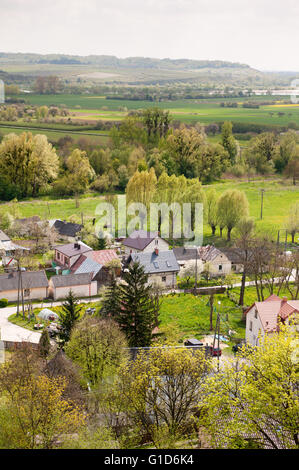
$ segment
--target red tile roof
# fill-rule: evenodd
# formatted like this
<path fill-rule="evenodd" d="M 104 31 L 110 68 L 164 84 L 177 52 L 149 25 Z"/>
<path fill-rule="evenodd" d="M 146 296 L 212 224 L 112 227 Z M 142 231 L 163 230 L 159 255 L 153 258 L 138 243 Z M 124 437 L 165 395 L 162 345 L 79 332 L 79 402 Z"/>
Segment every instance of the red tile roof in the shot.
<path fill-rule="evenodd" d="M 262 302 L 256 302 L 244 313 L 247 313 L 255 306 L 257 310 L 259 317 L 263 327 L 264 331 L 274 331 L 277 329 L 278 319 L 285 320 L 291 315 L 296 312 L 299 312 L 299 300 L 289 300 L 284 297 L 283 299 L 273 294 L 266 299 Z"/>
<path fill-rule="evenodd" d="M 106 266 L 110 261 L 114 259 L 118 259 L 118 257 L 116 251 L 112 249 L 107 249 L 109 250 L 104 250 L 92 251 L 85 253 L 85 256 L 104 266 Z"/>

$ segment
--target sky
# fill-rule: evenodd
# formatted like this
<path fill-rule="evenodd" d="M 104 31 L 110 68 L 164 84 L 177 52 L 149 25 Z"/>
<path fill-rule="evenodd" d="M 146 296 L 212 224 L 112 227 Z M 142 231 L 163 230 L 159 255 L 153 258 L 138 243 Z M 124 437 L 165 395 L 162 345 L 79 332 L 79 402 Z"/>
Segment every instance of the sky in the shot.
<path fill-rule="evenodd" d="M 13 52 L 56 53 L 79 55 L 114 55 L 121 58 L 135 56 L 176 59 L 181 58 L 212 60 L 224 60 L 244 63 L 260 70 L 299 71 L 299 56 L 298 52 L 299 38 L 299 0 L 293 0 L 50 0 L 0 0 L 0 52 Z"/>

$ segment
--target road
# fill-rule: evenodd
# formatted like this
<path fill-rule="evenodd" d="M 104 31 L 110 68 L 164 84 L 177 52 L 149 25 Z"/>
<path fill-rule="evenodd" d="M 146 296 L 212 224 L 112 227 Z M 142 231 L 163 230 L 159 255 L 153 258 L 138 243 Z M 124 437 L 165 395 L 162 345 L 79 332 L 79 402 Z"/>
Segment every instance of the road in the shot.
<path fill-rule="evenodd" d="M 26 341 L 24 342 L 38 343 L 41 335 L 41 333 L 36 331 L 36 332 L 11 323 L 8 319 L 10 315 L 16 313 L 16 306 L 12 307 L 8 307 L 0 309 L 0 340 L 4 341 L 19 342 Z M 34 304 L 34 308 L 49 308 L 62 305 L 63 301 L 58 302 Z M 82 299 L 81 303 L 87 303 L 91 301 L 88 299 Z M 100 298 L 91 300 L 95 301 L 100 300 Z M 19 313 L 22 315 L 22 312 Z"/>

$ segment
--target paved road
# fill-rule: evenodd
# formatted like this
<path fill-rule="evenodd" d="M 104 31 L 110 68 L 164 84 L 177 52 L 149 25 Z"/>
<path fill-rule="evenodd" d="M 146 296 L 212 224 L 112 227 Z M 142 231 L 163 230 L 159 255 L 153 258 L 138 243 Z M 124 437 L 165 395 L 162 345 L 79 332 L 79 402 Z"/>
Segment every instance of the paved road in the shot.
<path fill-rule="evenodd" d="M 12 307 L 8 307 L 0 309 L 0 340 L 6 341 L 19 342 L 26 341 L 34 343 L 38 343 L 40 338 L 41 334 L 40 332 L 31 331 L 27 329 L 14 324 L 8 321 L 8 317 L 16 312 L 16 306 Z M 49 308 L 60 305 L 64 302 L 62 301 L 58 302 L 38 304 L 34 304 L 34 308 Z M 88 299 L 82 299 L 81 303 L 87 303 L 91 301 Z M 95 298 L 97 299 L 92 299 L 93 302 L 101 299 L 99 298 Z M 22 315 L 22 310 L 19 314 Z"/>
<path fill-rule="evenodd" d="M 16 307 L 8 307 L 0 310 L 0 339 L 4 341 L 19 342 L 25 341 L 27 342 L 38 343 L 41 335 L 41 333 L 37 332 L 33 332 L 27 329 L 14 324 L 8 321 L 8 317 L 12 314 L 16 312 Z"/>

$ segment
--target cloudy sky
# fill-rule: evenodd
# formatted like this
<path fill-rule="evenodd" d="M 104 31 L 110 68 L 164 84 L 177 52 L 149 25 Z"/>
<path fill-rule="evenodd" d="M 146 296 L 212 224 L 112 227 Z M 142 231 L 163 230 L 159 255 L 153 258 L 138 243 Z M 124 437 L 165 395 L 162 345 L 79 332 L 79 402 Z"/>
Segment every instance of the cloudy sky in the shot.
<path fill-rule="evenodd" d="M 0 0 L 0 52 L 64 53 L 81 55 L 98 54 L 114 55 L 121 57 L 138 56 L 164 58 L 218 59 L 246 63 L 261 70 L 299 70 L 299 57 L 298 53 L 299 37 L 299 0 L 294 0 Z"/>

